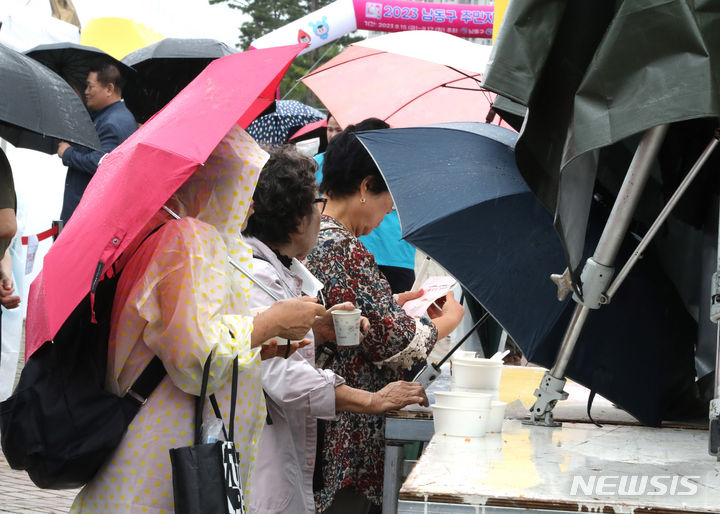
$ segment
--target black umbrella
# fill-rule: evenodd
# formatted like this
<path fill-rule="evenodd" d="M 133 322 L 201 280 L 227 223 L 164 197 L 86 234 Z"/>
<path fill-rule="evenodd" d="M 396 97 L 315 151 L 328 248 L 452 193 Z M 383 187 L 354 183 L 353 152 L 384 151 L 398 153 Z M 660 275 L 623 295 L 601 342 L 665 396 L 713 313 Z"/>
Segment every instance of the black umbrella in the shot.
<path fill-rule="evenodd" d="M 516 134 L 493 124 L 457 123 L 427 127 L 381 130 L 357 134 L 378 165 L 388 185 L 399 214 L 403 237 L 452 273 L 505 328 L 532 362 L 550 367 L 575 303 L 567 299 L 562 303 L 555 299 L 556 288 L 549 277 L 564 265 L 563 251 L 551 217 L 532 193 L 516 168 L 514 152 Z M 628 276 L 628 285 L 610 304 L 591 318 L 567 370 L 567 375 L 617 403 L 646 424 L 657 425 L 675 407 L 689 401 L 693 385 L 692 344 L 694 325 L 651 255 Z M 588 243 L 596 242 L 605 214 L 597 204 Z"/>
<path fill-rule="evenodd" d="M 0 136 L 15 146 L 33 149 L 52 154 L 56 152 L 59 140 L 102 151 L 102 148 L 91 119 L 84 105 L 78 96 L 62 78 L 38 62 L 1 44 L 0 45 Z"/>
<path fill-rule="evenodd" d="M 134 70 L 105 52 L 97 48 L 69 42 L 56 43 L 40 45 L 28 50 L 25 54 L 43 64 L 51 69 L 67 81 L 83 99 L 88 74 L 91 67 L 98 62 L 103 62 L 115 65 L 123 77 L 127 80 L 134 74 Z"/>
<path fill-rule="evenodd" d="M 125 96 L 126 104 L 139 123 L 144 123 L 171 100 L 186 86 L 213 60 L 237 52 L 223 43 L 212 39 L 197 39 L 168 38 L 135 51 L 122 58 L 123 63 L 134 68 L 138 75 L 131 80 Z"/>

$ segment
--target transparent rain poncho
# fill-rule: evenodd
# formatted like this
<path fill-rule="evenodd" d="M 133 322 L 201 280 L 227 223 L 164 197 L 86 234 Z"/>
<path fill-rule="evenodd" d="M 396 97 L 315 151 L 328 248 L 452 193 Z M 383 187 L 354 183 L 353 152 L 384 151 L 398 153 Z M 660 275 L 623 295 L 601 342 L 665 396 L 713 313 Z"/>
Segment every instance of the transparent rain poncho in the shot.
<path fill-rule="evenodd" d="M 214 352 L 208 390 L 215 393 L 227 427 L 231 386 L 231 368 L 235 356 L 239 357 L 240 369 L 234 440 L 240 454 L 241 476 L 247 498 L 252 494 L 248 479 L 255 460 L 256 445 L 266 414 L 260 379 L 259 349 L 250 349 L 252 325 L 248 303 L 249 281 L 227 263 L 228 254 L 238 261 L 249 261 L 251 250 L 241 241 L 240 233 L 260 171 L 268 157 L 244 131 L 235 126 L 220 143 L 206 163 L 195 172 L 166 204 L 183 219 L 168 221 L 163 212 L 156 215 L 135 240 L 119 263 L 123 267 L 113 308 L 113 324 L 108 353 L 108 390 L 121 395 L 136 379 L 155 354 L 160 357 L 168 374 L 133 420 L 123 440 L 110 459 L 77 497 L 72 510 L 77 512 L 173 512 L 172 481 L 168 449 L 193 444 L 194 395 L 199 395 L 203 365 L 209 353 Z M 140 244 L 144 237 L 164 221 L 165 225 Z M 208 406 L 203 419 L 210 419 L 213 415 Z"/>

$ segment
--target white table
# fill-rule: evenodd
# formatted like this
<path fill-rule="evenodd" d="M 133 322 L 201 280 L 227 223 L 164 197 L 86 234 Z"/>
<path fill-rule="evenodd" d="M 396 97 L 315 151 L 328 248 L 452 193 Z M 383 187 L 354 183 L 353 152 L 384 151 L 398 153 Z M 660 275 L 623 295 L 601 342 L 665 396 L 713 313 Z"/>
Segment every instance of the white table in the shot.
<path fill-rule="evenodd" d="M 587 423 L 565 423 L 557 429 L 523 425 L 518 420 L 505 420 L 503 433 L 479 438 L 466 438 L 435 435 L 400 490 L 398 513 L 465 513 L 577 511 L 628 513 L 649 512 L 663 513 L 692 512 L 701 513 L 720 512 L 720 463 L 707 453 L 707 431 L 687 428 L 651 428 L 628 425 L 605 425 L 601 428 Z M 621 476 L 626 476 L 626 486 L 635 477 L 635 490 L 642 489 L 642 494 L 618 496 Z M 656 495 L 649 477 L 655 477 L 669 489 L 664 495 Z M 649 478 L 646 487 L 640 488 L 643 476 Z M 674 494 L 668 494 L 674 480 Z M 695 492 L 686 496 L 678 492 Z M 573 480 L 578 482 L 573 492 Z"/>

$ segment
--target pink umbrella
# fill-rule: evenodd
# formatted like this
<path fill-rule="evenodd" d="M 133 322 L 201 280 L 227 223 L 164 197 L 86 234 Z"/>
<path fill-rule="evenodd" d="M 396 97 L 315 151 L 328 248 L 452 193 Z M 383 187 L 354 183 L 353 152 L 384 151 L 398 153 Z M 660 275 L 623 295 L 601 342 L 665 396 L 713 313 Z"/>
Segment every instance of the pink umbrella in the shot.
<path fill-rule="evenodd" d="M 376 37 L 350 45 L 347 49 L 304 78 L 302 82 L 313 91 L 343 127 L 370 117 L 382 118 L 393 127 L 415 126 L 446 122 L 485 121 L 495 95 L 479 86 L 492 47 L 472 43 L 451 35 L 430 31 L 407 31 Z"/>
<path fill-rule="evenodd" d="M 235 123 L 245 127 L 273 102 L 275 90 L 293 59 L 307 45 L 295 45 L 251 51 L 230 55 L 214 61 L 166 106 L 103 160 L 72 217 L 44 259 L 43 270 L 30 287 L 26 332 L 26 359 L 45 342 L 52 339 L 68 316 L 148 221 L 198 166 L 204 163 L 217 144 Z"/>
<path fill-rule="evenodd" d="M 318 137 L 321 131 L 327 131 L 327 118 L 321 120 L 310 123 L 301 128 L 291 135 L 290 141 L 298 141 L 306 139 L 312 137 Z"/>

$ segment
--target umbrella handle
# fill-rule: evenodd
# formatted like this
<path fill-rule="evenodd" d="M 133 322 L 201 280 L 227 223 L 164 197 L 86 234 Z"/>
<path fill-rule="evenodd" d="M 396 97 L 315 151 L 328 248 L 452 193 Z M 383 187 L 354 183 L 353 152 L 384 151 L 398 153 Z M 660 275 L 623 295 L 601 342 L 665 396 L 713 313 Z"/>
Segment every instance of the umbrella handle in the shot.
<path fill-rule="evenodd" d="M 413 292 L 418 291 L 420 287 L 422 282 L 421 281 L 422 277 L 426 274 L 428 267 L 431 261 L 431 257 L 427 256 L 426 257 L 422 264 L 418 273 L 417 273 L 415 281 L 412 286 L 411 291 Z"/>

